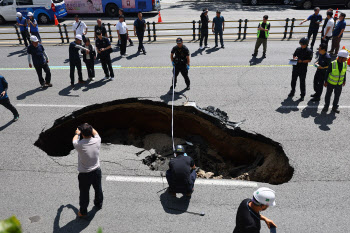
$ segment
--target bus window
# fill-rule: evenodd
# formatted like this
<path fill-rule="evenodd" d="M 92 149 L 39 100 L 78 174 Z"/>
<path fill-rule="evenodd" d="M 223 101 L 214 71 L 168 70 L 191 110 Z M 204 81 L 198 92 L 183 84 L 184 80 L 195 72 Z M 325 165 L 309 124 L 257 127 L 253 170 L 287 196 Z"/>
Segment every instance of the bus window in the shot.
<path fill-rule="evenodd" d="M 13 5 L 13 0 L 3 0 L 0 5 L 1 6 Z"/>
<path fill-rule="evenodd" d="M 33 0 L 18 0 L 16 1 L 17 5 L 33 5 Z"/>

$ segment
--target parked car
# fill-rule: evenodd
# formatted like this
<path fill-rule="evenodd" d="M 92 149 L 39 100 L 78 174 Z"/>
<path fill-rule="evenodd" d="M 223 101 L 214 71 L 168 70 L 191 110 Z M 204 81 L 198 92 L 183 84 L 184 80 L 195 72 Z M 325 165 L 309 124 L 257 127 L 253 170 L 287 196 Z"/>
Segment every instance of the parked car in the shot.
<path fill-rule="evenodd" d="M 252 5 L 256 5 L 266 3 L 282 4 L 289 5 L 291 2 L 291 0 L 242 0 L 243 3 L 251 4 Z"/>
<path fill-rule="evenodd" d="M 301 8 L 308 9 L 312 8 L 313 7 L 317 7 L 322 6 L 326 7 L 335 6 L 347 6 L 345 7 L 350 8 L 350 0 L 293 0 L 294 5 L 295 5 Z"/>

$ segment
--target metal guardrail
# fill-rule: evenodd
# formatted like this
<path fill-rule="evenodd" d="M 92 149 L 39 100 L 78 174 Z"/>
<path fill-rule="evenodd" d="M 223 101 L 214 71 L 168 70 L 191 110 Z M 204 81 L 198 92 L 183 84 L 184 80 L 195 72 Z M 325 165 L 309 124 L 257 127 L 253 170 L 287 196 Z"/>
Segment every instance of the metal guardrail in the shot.
<path fill-rule="evenodd" d="M 180 22 L 165 22 L 161 23 L 151 22 L 146 22 L 145 38 L 147 38 L 149 42 L 154 42 L 158 39 L 166 39 L 170 37 L 188 37 L 193 41 L 199 40 L 201 36 L 201 21 L 194 21 Z M 256 20 L 241 19 L 233 21 L 225 21 L 225 35 L 233 36 L 234 39 L 239 40 L 245 40 L 248 35 L 256 35 L 257 24 L 262 20 Z M 294 34 L 306 33 L 307 30 L 297 31 L 296 30 L 308 28 L 308 25 L 302 26 L 296 24 L 297 21 L 301 21 L 304 19 L 297 19 L 293 18 L 291 19 L 287 18 L 284 20 L 269 20 L 269 22 L 276 22 L 280 24 L 271 26 L 274 31 L 270 31 L 270 35 L 281 35 L 280 39 L 292 39 Z M 62 44 L 70 43 L 70 40 L 74 40 L 73 32 L 66 28 L 72 25 L 60 24 L 58 26 L 44 25 L 40 25 L 40 29 L 50 28 L 50 31 L 46 31 L 40 30 L 40 33 L 43 40 L 60 40 Z M 10 31 L 11 27 L 1 27 L 4 28 L 8 28 L 9 32 L 1 32 L 0 36 L 5 35 L 16 35 L 16 38 L 0 38 L 0 41 L 11 41 L 18 40 L 19 44 L 23 44 L 20 32 L 16 24 L 14 26 L 14 31 L 10 32 Z M 109 23 L 103 24 L 107 30 L 107 35 L 112 43 L 117 36 L 116 30 L 112 30 L 113 24 Z M 133 33 L 130 29 L 129 37 L 134 38 Z M 253 27 L 248 25 L 248 23 L 258 23 Z M 52 37 L 43 37 L 44 34 L 53 35 Z M 185 27 L 177 27 L 177 25 L 181 25 Z M 248 31 L 254 29 L 253 33 Z M 86 25 L 89 27 L 95 25 Z M 57 28 L 57 30 L 52 30 L 53 28 Z M 89 37 L 93 39 L 94 35 Z M 87 34 L 91 34 L 90 30 Z M 132 28 L 134 26 L 129 24 Z M 182 33 L 175 33 L 180 31 Z"/>

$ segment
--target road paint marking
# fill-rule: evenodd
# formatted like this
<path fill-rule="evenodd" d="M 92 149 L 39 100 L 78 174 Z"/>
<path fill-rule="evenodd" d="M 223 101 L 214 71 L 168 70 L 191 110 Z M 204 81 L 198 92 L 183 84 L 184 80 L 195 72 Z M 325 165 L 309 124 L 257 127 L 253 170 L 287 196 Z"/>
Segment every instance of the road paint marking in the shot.
<path fill-rule="evenodd" d="M 320 106 L 281 106 L 280 109 L 297 109 L 295 108 L 300 109 L 323 109 L 324 106 L 322 105 L 318 105 Z M 340 109 L 350 109 L 350 106 L 339 106 Z"/>
<path fill-rule="evenodd" d="M 16 106 L 21 107 L 48 107 L 65 108 L 82 108 L 87 106 L 85 105 L 61 105 L 45 104 L 16 104 Z"/>
<path fill-rule="evenodd" d="M 246 181 L 234 180 L 230 180 L 222 179 L 218 180 L 214 179 L 196 179 L 195 184 L 196 185 L 209 185 L 228 186 L 249 187 L 255 188 L 259 185 L 255 182 Z M 106 176 L 106 181 L 124 182 L 145 183 L 160 183 L 167 182 L 165 177 L 161 178 L 162 177 L 155 177 L 135 176 Z"/>

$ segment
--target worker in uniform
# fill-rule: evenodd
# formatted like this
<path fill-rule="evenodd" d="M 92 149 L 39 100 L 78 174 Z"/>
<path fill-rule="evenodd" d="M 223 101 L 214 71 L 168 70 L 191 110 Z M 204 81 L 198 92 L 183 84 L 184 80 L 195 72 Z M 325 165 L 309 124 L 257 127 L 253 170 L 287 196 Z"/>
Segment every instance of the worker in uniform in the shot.
<path fill-rule="evenodd" d="M 41 43 L 41 37 L 39 33 L 39 30 L 37 21 L 34 17 L 33 13 L 32 12 L 28 12 L 27 17 L 28 17 L 27 22 L 27 26 L 28 24 L 30 28 L 30 32 L 32 36 L 33 35 L 37 37 L 40 43 Z"/>
<path fill-rule="evenodd" d="M 265 221 L 269 229 L 277 227 L 273 221 L 264 216 L 260 214 L 261 211 L 265 211 L 269 206 L 275 206 L 275 192 L 269 188 L 263 187 L 255 191 L 252 198 L 248 198 L 242 201 L 237 211 L 236 220 L 236 226 L 233 233 L 259 233 L 261 228 L 261 220 Z"/>
<path fill-rule="evenodd" d="M 292 97 L 293 97 L 295 93 L 295 89 L 298 77 L 299 77 L 300 81 L 300 85 L 301 95 L 299 101 L 303 101 L 306 94 L 306 90 L 305 81 L 307 72 L 308 64 L 312 59 L 313 54 L 312 50 L 308 48 L 308 43 L 309 41 L 307 37 L 305 37 L 300 39 L 299 43 L 301 47 L 297 48 L 293 55 L 293 60 L 297 60 L 297 64 L 293 66 L 292 78 L 291 85 L 291 91 L 289 95 L 287 96 Z"/>
<path fill-rule="evenodd" d="M 320 98 L 322 94 L 325 76 L 328 68 L 331 62 L 331 58 L 329 54 L 327 52 L 327 44 L 322 43 L 319 47 L 319 52 L 318 50 L 319 55 L 318 59 L 314 66 L 318 67 L 314 77 L 314 89 L 315 93 L 310 96 L 314 98 L 312 98 L 311 101 L 320 101 Z"/>
<path fill-rule="evenodd" d="M 134 22 L 134 36 L 137 36 L 139 42 L 138 51 L 140 53 L 142 49 L 143 54 L 146 54 L 146 51 L 143 44 L 144 37 L 144 33 L 146 29 L 146 22 L 143 18 L 141 10 L 139 13 L 138 11 L 138 17 Z"/>
<path fill-rule="evenodd" d="M 88 54 L 90 53 L 90 50 L 86 48 L 85 48 L 81 45 L 83 40 L 81 34 L 80 36 L 79 34 L 75 36 L 75 41 L 71 42 L 69 48 L 69 53 L 70 69 L 70 73 L 71 85 L 72 89 L 74 87 L 75 79 L 74 75 L 75 71 L 75 69 L 76 67 L 78 72 L 79 82 L 80 84 L 84 84 L 86 82 L 83 80 L 82 73 L 82 66 L 80 57 L 79 52 L 85 50 L 85 53 Z"/>
<path fill-rule="evenodd" d="M 181 145 L 176 145 L 176 154 L 175 158 L 171 159 L 169 163 L 169 169 L 166 173 L 166 177 L 169 187 L 168 191 L 171 196 L 176 196 L 176 193 L 183 193 L 190 197 L 194 190 L 194 185 L 196 177 L 195 166 L 194 160 L 189 156 L 185 152 L 185 148 Z"/>
<path fill-rule="evenodd" d="M 30 36 L 28 31 L 28 27 L 26 18 L 22 16 L 23 15 L 19 12 L 17 12 L 16 15 L 17 16 L 16 21 L 17 21 L 16 25 L 19 26 L 21 35 L 22 35 L 23 40 L 26 48 L 27 47 L 30 42 Z"/>
<path fill-rule="evenodd" d="M 111 62 L 111 58 L 110 55 L 112 51 L 111 44 L 108 38 L 102 36 L 101 31 L 97 31 L 96 33 L 98 37 L 96 40 L 96 47 L 97 51 L 100 56 L 101 63 L 103 70 L 105 74 L 104 80 L 109 80 L 113 81 L 114 79 L 114 74 Z"/>
<path fill-rule="evenodd" d="M 263 58 L 266 58 L 267 42 L 267 38 L 269 37 L 270 23 L 266 20 L 268 20 L 268 15 L 264 15 L 266 16 L 263 16 L 263 21 L 259 23 L 258 28 L 257 35 L 257 39 L 254 52 L 251 56 L 255 57 L 257 56 L 259 47 L 263 44 Z"/>
<path fill-rule="evenodd" d="M 6 80 L 3 76 L 0 75 L 0 105 L 2 105 L 6 108 L 11 111 L 14 117 L 13 120 L 13 122 L 17 121 L 19 119 L 19 115 L 17 110 L 16 109 L 11 103 L 9 98 L 7 94 L 8 86 L 8 84 Z"/>
<path fill-rule="evenodd" d="M 326 81 L 324 85 L 327 89 L 326 95 L 325 98 L 325 104 L 323 109 L 322 112 L 327 112 L 330 104 L 330 99 L 333 92 L 334 90 L 334 95 L 333 106 L 332 111 L 336 113 L 340 113 L 339 108 L 338 110 L 339 104 L 338 106 L 340 96 L 342 91 L 342 87 L 345 86 L 346 82 L 346 78 L 347 64 L 346 62 L 349 55 L 347 51 L 345 50 L 341 50 L 338 54 L 337 60 L 333 61 L 329 67 L 328 68 L 326 74 Z"/>
<path fill-rule="evenodd" d="M 170 56 L 172 64 L 174 68 L 173 71 L 174 79 L 174 87 L 172 86 L 171 85 L 170 89 L 176 88 L 177 80 L 177 76 L 179 75 L 180 71 L 185 80 L 186 86 L 187 84 L 186 90 L 190 90 L 190 80 L 188 76 L 188 71 L 190 68 L 190 53 L 188 49 L 184 44 L 183 46 L 183 42 L 182 38 L 177 38 L 176 43 L 178 44 L 172 48 L 171 52 L 171 56 Z"/>

